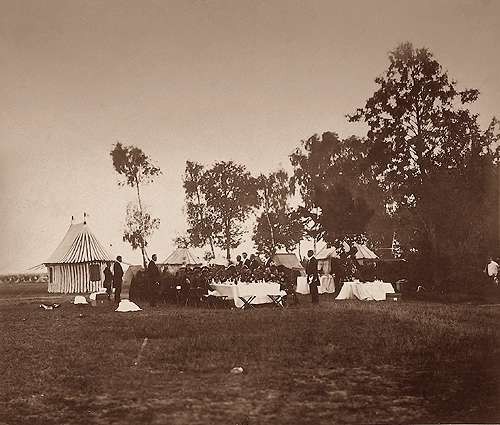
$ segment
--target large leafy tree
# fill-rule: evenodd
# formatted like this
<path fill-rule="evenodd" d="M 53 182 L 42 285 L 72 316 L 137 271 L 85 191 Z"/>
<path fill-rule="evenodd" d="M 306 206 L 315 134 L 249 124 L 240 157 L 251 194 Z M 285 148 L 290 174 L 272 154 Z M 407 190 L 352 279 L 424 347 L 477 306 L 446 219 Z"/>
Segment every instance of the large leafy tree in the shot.
<path fill-rule="evenodd" d="M 145 250 L 148 244 L 148 241 L 154 231 L 158 229 L 160 224 L 160 220 L 151 216 L 151 215 L 146 209 L 139 209 L 138 205 L 133 203 L 129 203 L 126 212 L 126 218 L 123 239 L 125 242 L 129 242 L 133 249 L 138 249 Z M 145 262 L 144 257 L 143 260 Z"/>
<path fill-rule="evenodd" d="M 478 91 L 474 89 L 460 90 L 428 49 L 416 49 L 409 43 L 403 43 L 389 54 L 389 67 L 376 81 L 378 88 L 365 104 L 348 118 L 352 121 L 363 121 L 369 126 L 367 159 L 386 194 L 386 202 L 390 203 L 396 215 L 409 231 L 406 235 L 426 254 L 433 272 L 432 279 L 437 282 L 446 251 L 451 245 L 458 246 L 468 239 L 471 226 L 462 218 L 484 205 L 484 179 L 492 172 L 499 153 L 494 148 L 498 135 L 495 120 L 486 132 L 481 132 L 476 116 L 467 107 L 478 98 Z"/>
<path fill-rule="evenodd" d="M 161 174 L 161 170 L 153 164 L 151 160 L 140 148 L 133 146 L 125 146 L 117 141 L 110 153 L 115 171 L 124 179 L 119 181 L 119 185 L 127 185 L 135 189 L 137 195 L 138 205 L 137 209 L 129 206 L 127 209 L 126 228 L 124 235 L 124 240 L 130 242 L 133 249 L 141 248 L 144 266 L 146 267 L 147 259 L 146 249 L 148 239 L 154 230 L 158 228 L 160 222 L 158 218 L 152 218 L 148 212 L 144 209 L 141 193 L 142 186 L 153 182 L 155 177 Z"/>
<path fill-rule="evenodd" d="M 183 184 L 185 195 L 186 206 L 185 211 L 187 217 L 189 241 L 192 246 L 199 247 L 203 247 L 208 243 L 213 257 L 215 257 L 214 247 L 215 245 L 215 235 L 219 233 L 221 228 L 214 215 L 208 207 L 205 194 L 206 187 L 203 183 L 204 179 L 205 170 L 203 165 L 192 161 L 187 161 L 184 175 Z"/>
<path fill-rule="evenodd" d="M 243 224 L 253 209 L 258 203 L 255 180 L 246 169 L 244 165 L 237 164 L 232 161 L 222 161 L 216 163 L 204 172 L 202 186 L 207 209 L 210 214 L 210 222 L 217 223 L 215 239 L 216 245 L 226 250 L 227 259 L 230 259 L 230 250 L 239 246 L 243 232 Z"/>
<path fill-rule="evenodd" d="M 253 238 L 258 251 L 270 256 L 276 253 L 277 249 L 283 249 L 290 251 L 299 243 L 303 236 L 304 232 L 303 226 L 299 215 L 289 205 L 289 199 L 292 195 L 288 174 L 283 170 L 279 170 L 268 175 L 261 174 L 257 178 L 257 192 L 261 213 L 257 217 Z"/>
<path fill-rule="evenodd" d="M 335 132 L 325 132 L 322 136 L 314 135 L 300 144 L 290 157 L 291 162 L 294 167 L 294 183 L 298 188 L 304 204 L 298 209 L 315 237 L 322 238 L 329 243 L 342 249 L 344 241 L 361 240 L 366 236 L 368 224 L 374 213 L 383 215 L 385 211 L 377 184 L 373 177 L 373 173 L 367 158 L 367 150 L 364 140 L 353 136 L 342 140 Z"/>

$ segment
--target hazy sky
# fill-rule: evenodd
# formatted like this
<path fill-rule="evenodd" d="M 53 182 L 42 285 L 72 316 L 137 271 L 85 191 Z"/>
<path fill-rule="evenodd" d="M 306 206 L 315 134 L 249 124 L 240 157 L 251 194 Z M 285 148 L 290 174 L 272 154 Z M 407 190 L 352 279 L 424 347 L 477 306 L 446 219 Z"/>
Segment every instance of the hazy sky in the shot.
<path fill-rule="evenodd" d="M 52 1 L 0 0 L 0 189 L 0 272 L 24 270 L 47 259 L 64 235 L 73 214 L 80 222 L 85 210 L 90 216 L 89 222 L 96 235 L 114 255 L 122 253 L 126 261 L 139 262 L 140 256 L 121 241 L 126 203 L 134 199 L 133 190 L 119 187 L 108 152 L 115 141 L 140 146 L 161 168 L 164 174 L 145 191 L 145 201 L 161 219 L 161 227 L 151 242 L 150 252 L 157 252 L 162 260 L 172 249 L 172 238 L 184 231 L 182 175 L 186 159 L 208 163 L 231 159 L 246 164 L 252 172 L 265 172 L 282 166 L 289 167 L 288 155 L 305 137 L 325 131 L 363 135 L 363 128 L 346 123 L 345 115 L 364 103 L 375 88 L 373 80 L 388 66 L 387 52 L 403 41 L 411 41 L 417 47 L 427 46 L 462 87 L 477 87 L 482 94 L 475 108 L 485 126 L 493 115 L 500 117 L 500 1 L 141 1 Z"/>

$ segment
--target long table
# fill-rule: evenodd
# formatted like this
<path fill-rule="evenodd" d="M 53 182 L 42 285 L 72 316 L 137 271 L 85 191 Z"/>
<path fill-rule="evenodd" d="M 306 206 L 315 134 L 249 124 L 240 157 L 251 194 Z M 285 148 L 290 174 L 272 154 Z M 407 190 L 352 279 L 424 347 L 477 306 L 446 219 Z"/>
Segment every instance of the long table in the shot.
<path fill-rule="evenodd" d="M 318 294 L 329 293 L 335 293 L 335 287 L 334 280 L 332 275 L 320 275 L 320 285 L 318 288 Z M 303 276 L 299 276 L 297 279 L 297 285 L 296 292 L 300 294 L 309 294 L 310 292 L 309 284 L 307 282 L 307 277 Z"/>
<path fill-rule="evenodd" d="M 286 294 L 286 292 L 281 290 L 279 283 L 267 282 L 254 282 L 250 283 L 240 282 L 238 284 L 216 283 L 209 284 L 214 291 L 209 292 L 209 295 L 231 299 L 233 300 L 236 307 L 242 309 L 251 307 L 253 305 L 260 304 L 273 303 L 282 307 L 283 305 L 283 298 Z"/>
<path fill-rule="evenodd" d="M 386 299 L 386 295 L 395 292 L 391 283 L 379 281 L 373 282 L 344 282 L 344 283 L 336 299 L 337 300 L 355 299 L 362 300 L 376 300 L 378 301 Z"/>

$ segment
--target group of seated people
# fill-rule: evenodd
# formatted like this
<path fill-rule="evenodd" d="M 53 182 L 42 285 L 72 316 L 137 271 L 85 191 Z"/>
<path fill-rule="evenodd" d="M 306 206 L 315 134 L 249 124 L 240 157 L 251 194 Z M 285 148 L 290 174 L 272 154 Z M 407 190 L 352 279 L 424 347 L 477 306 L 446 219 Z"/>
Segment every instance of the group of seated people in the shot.
<path fill-rule="evenodd" d="M 131 300 L 140 301 L 149 300 L 152 305 L 163 303 L 200 304 L 207 301 L 218 302 L 210 299 L 211 284 L 231 284 L 259 282 L 270 282 L 279 283 L 282 289 L 293 295 L 297 278 L 301 272 L 279 265 L 275 265 L 270 259 L 264 264 L 255 257 L 245 264 L 238 256 L 236 263 L 226 266 L 217 265 L 197 267 L 186 265 L 181 267 L 173 273 L 167 265 L 163 268 L 159 284 L 151 283 L 145 271 L 138 271 L 132 280 L 129 295 Z"/>
<path fill-rule="evenodd" d="M 231 284 L 261 282 L 268 282 L 279 283 L 282 289 L 297 302 L 297 298 L 295 293 L 297 278 L 301 273 L 297 270 L 288 268 L 282 265 L 277 265 L 269 258 L 265 263 L 253 253 L 249 258 L 244 252 L 243 256 L 237 255 L 235 263 L 228 266 L 217 265 L 203 266 L 195 266 L 185 265 L 179 268 L 172 269 L 167 266 L 163 267 L 160 278 L 160 282 L 153 284 L 146 271 L 139 271 L 132 279 L 129 296 L 133 300 L 142 301 L 149 300 L 151 304 L 166 303 L 198 304 L 203 301 L 210 300 L 211 284 Z M 332 261 L 331 273 L 334 277 L 336 287 L 340 290 L 342 282 L 356 279 L 362 281 L 373 281 L 380 277 L 375 262 L 359 264 L 354 255 L 348 255 Z"/>

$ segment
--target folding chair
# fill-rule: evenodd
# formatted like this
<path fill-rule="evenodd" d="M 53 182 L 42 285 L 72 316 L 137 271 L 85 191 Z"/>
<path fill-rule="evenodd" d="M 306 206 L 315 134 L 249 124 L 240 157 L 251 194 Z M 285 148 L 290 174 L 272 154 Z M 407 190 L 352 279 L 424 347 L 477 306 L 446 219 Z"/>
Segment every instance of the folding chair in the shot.
<path fill-rule="evenodd" d="M 276 306 L 283 308 L 285 307 L 285 299 L 286 295 L 281 294 L 279 295 L 268 295 L 268 296 L 272 301 L 275 307 Z"/>

